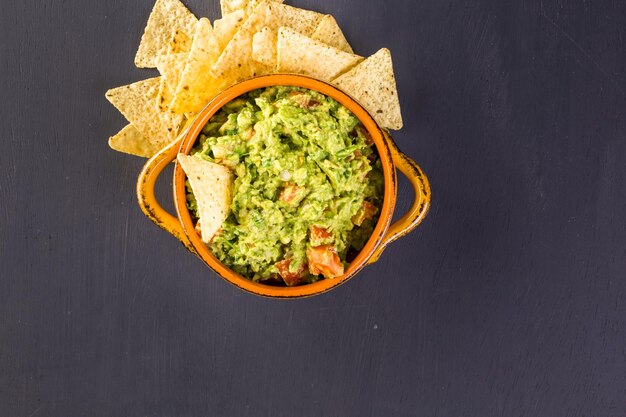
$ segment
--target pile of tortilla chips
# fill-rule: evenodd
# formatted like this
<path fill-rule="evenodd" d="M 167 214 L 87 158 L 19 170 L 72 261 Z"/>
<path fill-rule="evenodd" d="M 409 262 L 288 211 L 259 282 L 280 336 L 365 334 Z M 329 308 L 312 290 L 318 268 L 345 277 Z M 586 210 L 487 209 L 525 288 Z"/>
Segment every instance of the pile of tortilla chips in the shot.
<path fill-rule="evenodd" d="M 303 74 L 335 85 L 350 95 L 363 105 L 382 127 L 397 130 L 403 126 L 390 52 L 386 49 L 382 49 L 367 59 L 355 54 L 333 17 L 283 4 L 283 0 L 221 0 L 222 18 L 211 23 L 207 18 L 196 18 L 180 0 L 157 0 L 149 19 L 135 58 L 136 66 L 142 68 L 157 68 L 160 76 L 109 90 L 105 96 L 126 118 L 130 123 L 108 141 L 114 150 L 145 157 L 150 157 L 176 139 L 186 124 L 221 91 L 239 82 L 256 76 L 278 73 L 290 73 Z"/>

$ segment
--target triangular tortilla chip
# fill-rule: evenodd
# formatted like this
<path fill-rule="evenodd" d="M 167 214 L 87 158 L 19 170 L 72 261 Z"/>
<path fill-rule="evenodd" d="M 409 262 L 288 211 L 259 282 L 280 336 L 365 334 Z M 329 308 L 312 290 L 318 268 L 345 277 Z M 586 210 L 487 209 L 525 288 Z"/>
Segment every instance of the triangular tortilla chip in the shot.
<path fill-rule="evenodd" d="M 347 73 L 333 80 L 333 84 L 352 96 L 371 114 L 382 127 L 397 130 L 401 129 L 403 124 L 391 55 L 389 49 L 383 48 Z"/>
<path fill-rule="evenodd" d="M 159 110 L 164 112 L 169 110 L 169 106 L 170 106 L 174 96 L 174 91 L 167 82 L 164 77 L 161 77 L 156 104 L 158 106 Z"/>
<path fill-rule="evenodd" d="M 226 15 L 221 19 L 215 20 L 213 23 L 214 30 L 221 49 L 224 49 L 248 17 L 243 9 L 242 10 L 238 10 Z"/>
<path fill-rule="evenodd" d="M 214 97 L 222 90 L 223 81 L 213 77 L 210 70 L 220 54 L 220 48 L 214 32 L 208 19 L 203 18 L 198 21 L 192 46 L 186 65 L 176 89 L 175 96 L 170 107 L 171 111 L 179 114 L 199 111 Z"/>
<path fill-rule="evenodd" d="M 187 119 L 187 123 L 192 123 L 197 116 L 199 112 L 191 112 L 189 113 L 184 113 L 185 119 Z"/>
<path fill-rule="evenodd" d="M 226 47 L 212 70 L 217 78 L 228 80 L 230 84 L 262 74 L 268 68 L 255 62 L 252 57 L 252 46 L 253 36 L 264 27 L 276 30 L 282 26 L 288 27 L 298 32 L 308 35 L 312 34 L 323 15 L 318 13 L 273 2 L 264 1 L 258 5 L 248 19 Z"/>
<path fill-rule="evenodd" d="M 188 53 L 181 53 L 177 54 L 173 54 L 161 56 L 156 59 L 156 65 L 161 75 L 172 89 L 176 89 L 176 88 L 180 82 L 181 77 L 186 65 L 188 57 Z"/>
<path fill-rule="evenodd" d="M 201 228 L 202 240 L 206 243 L 210 242 L 214 235 L 219 230 L 229 214 L 232 195 L 233 173 L 224 166 L 200 159 L 196 157 L 182 154 L 178 154 L 178 161 L 186 174 L 197 202 Z"/>
<path fill-rule="evenodd" d="M 226 81 L 231 85 L 238 81 L 246 79 L 256 75 L 257 67 L 252 59 L 252 36 L 263 27 L 263 23 L 267 20 L 270 10 L 268 2 L 262 2 L 254 11 L 227 45 L 211 70 L 215 77 Z"/>
<path fill-rule="evenodd" d="M 268 26 L 272 29 L 277 30 L 281 27 L 287 27 L 306 36 L 312 35 L 324 15 L 313 11 L 302 9 L 287 5 L 272 2 L 268 4 L 269 10 L 269 17 L 265 23 L 257 31 L 264 26 Z"/>
<path fill-rule="evenodd" d="M 129 124 L 122 129 L 119 133 L 109 138 L 109 146 L 116 151 L 147 158 L 151 157 L 161 149 L 158 145 L 149 141 L 131 124 Z"/>
<path fill-rule="evenodd" d="M 240 10 L 244 11 L 249 16 L 254 10 L 261 2 L 263 0 L 221 0 L 221 6 L 222 16 L 224 17 L 236 11 Z M 285 0 L 267 0 L 275 2 L 282 3 Z"/>
<path fill-rule="evenodd" d="M 347 41 L 342 31 L 338 25 L 335 19 L 332 15 L 327 15 L 323 17 L 315 31 L 311 37 L 312 39 L 320 41 L 328 45 L 349 53 L 353 53 L 353 50 Z"/>
<path fill-rule="evenodd" d="M 170 40 L 167 55 L 173 54 L 186 53 L 190 51 L 192 44 L 192 40 L 193 32 L 190 34 L 186 33 L 179 29 L 174 29 Z"/>
<path fill-rule="evenodd" d="M 156 66 L 154 61 L 157 56 L 167 54 L 170 47 L 170 41 L 173 31 L 180 30 L 187 34 L 192 34 L 197 20 L 195 16 L 178 0 L 157 0 L 149 18 L 135 58 L 135 63 L 137 67 L 144 68 L 152 68 Z"/>
<path fill-rule="evenodd" d="M 265 0 L 249 0 L 249 1 L 245 9 L 246 13 L 248 16 L 252 14 L 255 8 Z M 281 4 L 284 3 L 284 0 L 266 0 L 268 1 Z"/>
<path fill-rule="evenodd" d="M 175 139 L 182 121 L 182 116 L 160 111 L 155 104 L 156 102 L 161 77 L 155 77 L 128 85 L 108 90 L 105 97 L 124 115 L 126 119 L 136 127 L 147 140 L 160 146 L 165 146 Z"/>
<path fill-rule="evenodd" d="M 277 50 L 276 52 L 277 34 L 275 30 L 265 27 L 253 36 L 252 52 L 254 60 L 267 66 L 275 71 L 277 67 Z"/>
<path fill-rule="evenodd" d="M 316 78 L 323 81 L 330 81 L 351 68 L 363 60 L 363 58 L 357 55 L 347 53 L 302 35 L 288 28 L 279 28 L 278 36 L 277 51 L 278 71 L 282 72 L 302 74 Z"/>
<path fill-rule="evenodd" d="M 157 57 L 156 61 L 156 65 L 162 77 L 159 89 L 159 94 L 157 98 L 157 104 L 162 111 L 168 111 L 180 80 L 181 76 L 186 64 L 188 53 L 179 53 L 175 54 L 165 55 Z"/>
<path fill-rule="evenodd" d="M 157 105 L 161 111 L 167 111 L 173 99 L 182 72 L 185 66 L 192 43 L 192 39 L 185 33 L 180 30 L 174 29 L 170 41 L 167 55 L 160 55 L 155 58 L 155 65 L 161 74 L 162 78 L 160 83 L 157 101 Z"/>
<path fill-rule="evenodd" d="M 221 0 L 220 2 L 222 18 L 236 11 L 241 10 L 245 11 L 246 8 L 251 1 L 252 0 Z"/>

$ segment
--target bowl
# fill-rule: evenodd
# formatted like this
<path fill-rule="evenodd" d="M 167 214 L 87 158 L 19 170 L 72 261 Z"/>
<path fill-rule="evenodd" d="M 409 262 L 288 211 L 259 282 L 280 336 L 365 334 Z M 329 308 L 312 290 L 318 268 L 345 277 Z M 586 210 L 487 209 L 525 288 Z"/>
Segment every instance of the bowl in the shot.
<path fill-rule="evenodd" d="M 429 209 L 431 194 L 428 179 L 418 165 L 398 149 L 388 132 L 380 127 L 362 106 L 355 100 L 334 86 L 306 76 L 283 74 L 277 74 L 254 78 L 235 85 L 224 91 L 209 103 L 186 127 L 178 139 L 155 155 L 146 163 L 138 179 L 137 194 L 140 207 L 148 218 L 182 242 L 184 246 L 226 281 L 248 292 L 261 296 L 279 298 L 295 298 L 311 296 L 326 292 L 346 282 L 355 276 L 367 265 L 377 261 L 387 245 L 415 229 L 425 217 Z M 219 261 L 202 241 L 195 229 L 191 215 L 186 205 L 185 173 L 177 162 L 175 166 L 173 178 L 173 196 L 177 216 L 168 213 L 158 202 L 154 191 L 156 182 L 165 167 L 175 160 L 178 153 L 189 154 L 205 125 L 213 115 L 227 103 L 249 91 L 272 86 L 295 86 L 317 91 L 336 100 L 352 112 L 368 131 L 374 142 L 381 160 L 384 178 L 384 195 L 380 216 L 373 232 L 366 245 L 346 269 L 344 275 L 330 279 L 323 279 L 314 283 L 291 287 L 281 287 L 254 282 L 236 273 Z M 397 192 L 397 170 L 405 175 L 412 185 L 416 196 L 409 211 L 396 222 L 391 224 L 396 204 Z"/>

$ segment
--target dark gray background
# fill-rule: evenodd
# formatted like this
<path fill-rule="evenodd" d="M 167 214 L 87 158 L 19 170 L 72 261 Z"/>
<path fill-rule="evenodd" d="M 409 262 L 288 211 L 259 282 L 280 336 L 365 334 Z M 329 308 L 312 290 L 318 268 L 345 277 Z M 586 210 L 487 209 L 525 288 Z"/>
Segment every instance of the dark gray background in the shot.
<path fill-rule="evenodd" d="M 141 214 L 134 195 L 135 181 L 144 160 L 109 151 L 106 139 L 126 123 L 104 97 L 105 89 L 151 76 L 154 72 L 133 68 L 133 57 L 153 1 L 20 0 L 2 2 L 0 25 L 0 417 L 147 416 L 480 416 L 626 416 L 626 23 L 626 1 L 439 0 L 294 0 L 290 3 L 334 14 L 357 52 L 367 55 L 386 45 L 393 52 L 406 127 L 394 135 L 399 146 L 422 165 L 432 182 L 434 201 L 430 215 L 419 230 L 391 246 L 378 263 L 347 284 L 323 296 L 297 301 L 268 300 L 246 294 L 224 282 Z M 218 17 L 217 0 L 187 1 L 196 14 Z M 405 212 L 413 196 L 403 181 L 397 210 Z M 162 183 L 162 196 L 169 196 L 168 178 Z"/>

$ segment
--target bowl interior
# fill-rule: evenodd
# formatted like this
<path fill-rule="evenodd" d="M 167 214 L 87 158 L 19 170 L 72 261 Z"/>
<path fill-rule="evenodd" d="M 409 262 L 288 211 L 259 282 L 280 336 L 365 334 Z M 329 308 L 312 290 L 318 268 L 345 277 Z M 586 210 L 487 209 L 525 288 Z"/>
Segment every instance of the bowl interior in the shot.
<path fill-rule="evenodd" d="M 216 113 L 226 104 L 245 93 L 261 88 L 275 86 L 295 86 L 317 91 L 336 100 L 350 110 L 361 122 L 371 135 L 381 159 L 384 178 L 384 193 L 383 204 L 378 222 L 369 240 L 346 270 L 343 276 L 332 279 L 324 279 L 314 283 L 292 287 L 281 287 L 257 283 L 241 276 L 224 265 L 214 256 L 195 231 L 192 218 L 186 204 L 185 173 L 177 163 L 174 174 L 174 199 L 178 215 L 185 231 L 201 259 L 214 271 L 231 283 L 254 294 L 271 297 L 288 298 L 310 296 L 327 291 L 345 282 L 363 268 L 380 242 L 391 221 L 395 204 L 397 186 L 395 169 L 392 162 L 390 151 L 380 128 L 369 114 L 353 99 L 335 87 L 320 81 L 300 75 L 270 75 L 255 78 L 238 84 L 226 90 L 219 95 L 200 112 L 192 124 L 181 145 L 179 152 L 189 154 L 206 123 Z"/>

